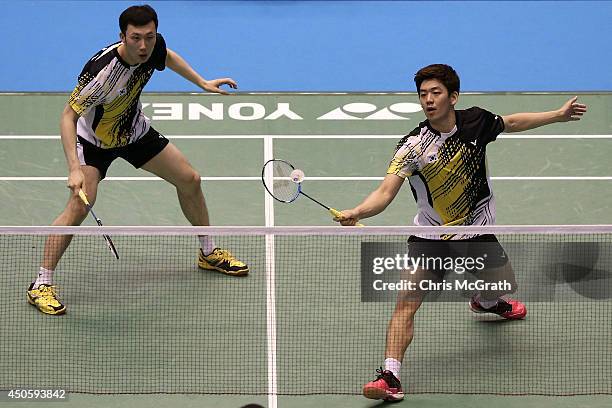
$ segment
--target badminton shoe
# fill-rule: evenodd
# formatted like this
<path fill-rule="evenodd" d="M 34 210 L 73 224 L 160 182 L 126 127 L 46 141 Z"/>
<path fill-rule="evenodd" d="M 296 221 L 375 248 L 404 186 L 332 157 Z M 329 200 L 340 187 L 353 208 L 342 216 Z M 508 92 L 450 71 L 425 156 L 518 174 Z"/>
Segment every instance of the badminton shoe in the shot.
<path fill-rule="evenodd" d="M 57 295 L 55 286 L 43 284 L 39 285 L 35 290 L 33 282 L 27 290 L 27 299 L 30 304 L 34 306 L 43 313 L 51 315 L 60 315 L 65 313 L 66 309 L 65 305 L 61 303 Z"/>
<path fill-rule="evenodd" d="M 404 399 L 404 395 L 400 382 L 391 371 L 385 370 L 381 368 L 376 370 L 377 374 L 378 374 L 376 379 L 364 385 L 363 390 L 363 394 L 366 398 L 389 401 L 398 401 Z"/>
<path fill-rule="evenodd" d="M 469 303 L 469 308 L 475 313 L 491 313 L 496 314 L 506 319 L 511 320 L 523 319 L 527 315 L 527 310 L 524 304 L 517 300 L 500 298 L 495 306 L 488 308 L 484 308 L 473 296 Z"/>
<path fill-rule="evenodd" d="M 198 259 L 198 265 L 201 269 L 218 271 L 222 273 L 234 276 L 244 276 L 249 273 L 249 269 L 247 265 L 233 256 L 229 251 L 218 248 L 215 248 L 212 253 L 208 255 L 204 255 L 203 251 L 200 248 Z"/>

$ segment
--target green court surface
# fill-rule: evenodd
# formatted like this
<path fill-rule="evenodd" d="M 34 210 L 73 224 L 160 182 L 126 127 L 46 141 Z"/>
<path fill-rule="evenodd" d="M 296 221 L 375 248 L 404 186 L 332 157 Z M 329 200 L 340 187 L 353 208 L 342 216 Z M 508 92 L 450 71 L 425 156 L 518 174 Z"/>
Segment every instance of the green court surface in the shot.
<path fill-rule="evenodd" d="M 0 317 L 1 325 L 12 329 L 2 333 L 12 350 L 1 349 L 6 367 L 12 367 L 22 361 L 36 366 L 37 332 L 61 341 L 45 359 L 50 367 L 57 364 L 73 375 L 58 380 L 67 387 L 84 388 L 100 365 L 122 373 L 120 377 L 101 379 L 96 392 L 121 388 L 126 395 L 71 394 L 66 402 L 53 402 L 50 406 L 131 407 L 239 407 L 251 402 L 267 406 L 266 281 L 263 273 L 229 283 L 224 276 L 198 273 L 194 265 L 196 243 L 179 239 L 171 246 L 145 240 L 133 246 L 125 237 L 116 237 L 116 244 L 123 249 L 121 262 L 99 261 L 85 238 L 71 247 L 67 255 L 73 269 L 58 276 L 70 313 L 58 319 L 40 315 L 25 303 L 25 287 L 35 274 L 38 261 L 18 255 L 7 240 L 0 247 L 2 258 L 15 259 L 14 277 L 1 277 L 1 293 L 12 314 Z M 259 179 L 263 162 L 271 157 L 287 159 L 315 179 L 304 182 L 305 192 L 340 209 L 353 207 L 377 186 L 384 174 L 398 139 L 422 120 L 422 112 L 406 113 L 392 104 L 417 101 L 414 94 L 362 95 L 238 95 L 226 98 L 195 95 L 148 94 L 143 97 L 154 125 L 178 147 L 200 173 L 212 221 L 217 226 L 334 225 L 325 211 L 304 198 L 291 205 L 274 203 L 274 221 L 266 217 L 264 190 Z M 610 224 L 612 132 L 611 94 L 581 94 L 590 111 L 583 121 L 542 128 L 520 138 L 501 137 L 489 147 L 488 163 L 496 196 L 497 224 Z M 299 276 L 297 289 L 290 274 L 300 274 L 300 268 L 293 266 L 277 272 L 276 289 L 278 392 L 301 394 L 300 378 L 317 379 L 318 388 L 331 392 L 337 387 L 356 395 L 382 362 L 384 331 L 393 305 L 353 302 L 354 308 L 346 311 L 343 302 L 333 303 L 339 289 L 359 294 L 358 281 L 334 284 L 325 270 L 309 265 L 307 277 Z M 429 360 L 422 358 L 434 340 L 455 335 L 462 353 L 490 353 L 490 364 L 482 370 L 501 379 L 513 363 L 495 364 L 503 347 L 495 339 L 530 334 L 529 344 L 545 343 L 547 334 L 561 338 L 566 329 L 547 318 L 550 305 L 530 304 L 530 318 L 516 325 L 481 324 L 470 319 L 464 304 L 431 304 L 436 315 L 424 313 L 419 324 L 429 330 L 421 337 L 417 335 L 409 351 L 419 356 L 405 372 L 407 399 L 393 406 L 456 407 L 599 407 L 610 406 L 610 395 L 570 396 L 563 397 L 436 394 L 412 394 L 435 382 L 439 388 L 451 390 L 463 371 L 443 349 Z M 57 131 L 59 114 L 67 95 L 0 95 L 0 199 L 3 204 L 0 225 L 47 225 L 61 212 L 67 198 L 65 160 Z M 172 186 L 118 160 L 100 186 L 96 212 L 107 225 L 186 225 Z M 556 369 L 571 373 L 582 341 L 595 334 L 610 338 L 610 302 L 599 305 L 606 313 L 595 316 L 572 335 L 569 344 L 547 353 L 521 348 L 520 342 L 510 344 L 517 368 L 533 364 L 532 371 L 522 371 L 519 379 L 508 373 L 506 388 L 511 395 L 517 387 L 537 394 Z M 481 94 L 462 96 L 462 109 L 476 104 L 501 114 L 522 110 L 554 109 L 571 95 Z M 354 395 L 277 396 L 278 407 L 376 407 L 385 405 Z M 410 190 L 406 185 L 385 213 L 363 222 L 369 226 L 411 225 L 416 208 Z M 263 270 L 266 257 L 262 238 L 227 243 L 257 270 Z M 578 393 L 593 384 L 582 384 L 581 377 L 606 384 L 603 373 L 575 372 L 562 380 L 562 394 Z M 228 391 L 227 377 L 247 382 L 242 395 L 198 395 L 191 392 L 202 386 L 211 393 Z M 352 321 L 368 322 L 368 338 L 355 338 L 344 332 Z M 33 370 L 21 380 L 26 387 L 45 381 L 47 370 Z M 350 103 L 363 103 L 362 110 L 395 114 L 395 119 L 368 119 Z M 325 349 L 325 338 L 347 336 L 347 350 Z M 301 119 L 266 117 L 279 107 L 282 102 Z M 197 114 L 199 105 L 215 110 L 214 103 L 224 104 L 213 119 Z M 352 118 L 325 120 L 319 118 L 338 109 Z M 14 373 L 0 369 L 0 383 L 15 383 Z M 438 367 L 439 378 L 418 375 L 429 365 Z M 163 388 L 184 389 L 185 393 L 145 395 Z M 39 256 L 41 241 L 21 243 Z M 135 333 L 138 343 L 122 343 L 123 332 Z M 586 367 L 602 356 L 593 353 L 578 363 Z M 24 402 L 15 403 L 0 399 L 0 406 L 41 406 Z M 148 275 L 124 275 L 125 268 L 134 272 L 139 265 Z M 113 305 L 101 320 L 98 310 L 110 301 Z M 181 349 L 179 360 L 170 350 L 173 346 Z M 310 259 L 295 259 L 298 265 L 312 263 Z M 442 321 L 427 321 L 428 317 L 443 315 Z M 157 366 L 151 364 L 151 353 L 159 357 Z M 173 264 L 171 272 L 160 267 Z M 93 355 L 91 348 L 105 352 Z"/>

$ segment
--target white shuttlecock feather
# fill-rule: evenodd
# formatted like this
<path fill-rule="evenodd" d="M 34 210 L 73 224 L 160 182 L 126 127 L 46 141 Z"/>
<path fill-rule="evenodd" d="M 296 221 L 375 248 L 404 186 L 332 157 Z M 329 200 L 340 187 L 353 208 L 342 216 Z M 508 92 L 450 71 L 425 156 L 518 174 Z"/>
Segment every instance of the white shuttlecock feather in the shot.
<path fill-rule="evenodd" d="M 304 179 L 305 176 L 303 171 L 299 169 L 296 169 L 292 171 L 290 175 L 291 179 L 294 183 L 301 183 Z"/>

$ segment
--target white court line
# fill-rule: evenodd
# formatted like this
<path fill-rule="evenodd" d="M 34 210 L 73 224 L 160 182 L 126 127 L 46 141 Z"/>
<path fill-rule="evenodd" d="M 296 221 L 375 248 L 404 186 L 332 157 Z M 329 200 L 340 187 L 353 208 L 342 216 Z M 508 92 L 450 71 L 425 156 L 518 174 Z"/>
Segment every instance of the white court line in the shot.
<path fill-rule="evenodd" d="M 494 180 L 511 181 L 529 180 L 530 181 L 607 181 L 612 180 L 612 177 L 608 176 L 554 176 L 548 177 L 544 176 L 540 177 L 522 176 L 500 176 L 498 177 L 490 177 Z"/>
<path fill-rule="evenodd" d="M 165 135 L 169 139 L 263 139 L 267 138 L 280 139 L 399 139 L 403 137 L 403 134 L 393 135 L 378 135 L 364 134 L 362 135 Z M 606 135 L 544 135 L 522 134 L 502 134 L 497 139 L 612 139 L 612 134 Z M 0 140 L 55 139 L 60 139 L 60 135 L 0 135 Z"/>
<path fill-rule="evenodd" d="M 541 135 L 519 134 L 503 134 L 499 136 L 498 135 L 498 139 L 612 139 L 612 135 Z"/>
<path fill-rule="evenodd" d="M 67 177 L 64 176 L 60 177 L 0 177 L 0 181 L 63 181 L 67 180 Z M 259 177 L 201 177 L 202 182 L 203 181 L 258 181 L 262 179 Z M 103 180 L 114 181 L 162 181 L 162 178 L 151 176 L 153 177 L 107 177 Z"/>
<path fill-rule="evenodd" d="M 523 176 L 499 176 L 490 178 L 493 180 L 508 181 L 606 181 L 612 180 L 612 176 Z M 306 181 L 379 181 L 385 178 L 381 176 L 367 177 L 306 177 Z M 0 177 L 0 181 L 65 181 L 68 177 Z M 201 181 L 260 181 L 261 177 L 201 177 Z M 162 179 L 158 177 L 108 177 L 104 180 L 113 181 L 161 181 Z M 273 218 L 270 225 L 273 226 Z"/>
<path fill-rule="evenodd" d="M 268 363 L 267 367 L 268 375 L 268 408 L 277 408 L 277 379 L 276 326 L 275 285 L 275 237 L 271 234 L 265 234 L 266 252 L 266 294 L 267 334 L 267 353 Z M 274 201 L 272 197 L 264 191 L 265 221 L 265 227 L 274 227 Z M 273 137 L 264 137 L 264 163 L 273 158 Z M 273 174 L 269 168 L 267 172 L 264 176 L 268 185 L 272 185 Z"/>

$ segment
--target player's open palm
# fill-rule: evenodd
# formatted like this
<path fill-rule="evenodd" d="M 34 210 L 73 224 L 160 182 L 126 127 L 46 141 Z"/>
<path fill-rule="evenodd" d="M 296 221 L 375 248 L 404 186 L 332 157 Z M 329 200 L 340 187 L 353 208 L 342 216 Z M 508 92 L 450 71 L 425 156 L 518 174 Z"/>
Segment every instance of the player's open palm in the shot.
<path fill-rule="evenodd" d="M 226 95 L 230 93 L 220 88 L 221 86 L 226 85 L 233 89 L 237 89 L 237 83 L 231 78 L 220 78 L 218 79 L 208 80 L 204 88 L 207 92 L 217 93 Z"/>
<path fill-rule="evenodd" d="M 583 104 L 577 102 L 578 97 L 576 96 L 566 102 L 560 109 L 562 116 L 561 121 L 565 122 L 568 121 L 575 121 L 580 120 L 582 116 L 587 110 L 587 105 Z"/>

